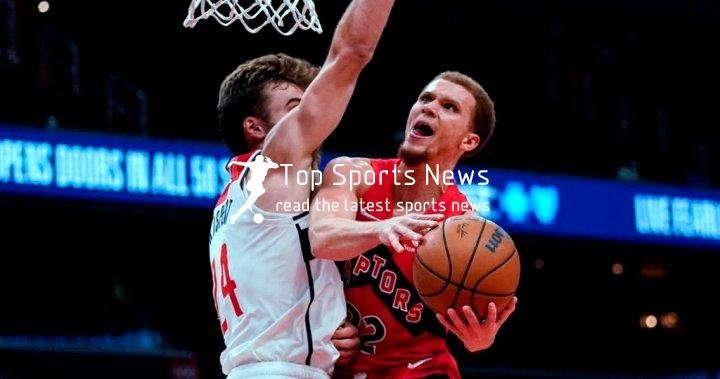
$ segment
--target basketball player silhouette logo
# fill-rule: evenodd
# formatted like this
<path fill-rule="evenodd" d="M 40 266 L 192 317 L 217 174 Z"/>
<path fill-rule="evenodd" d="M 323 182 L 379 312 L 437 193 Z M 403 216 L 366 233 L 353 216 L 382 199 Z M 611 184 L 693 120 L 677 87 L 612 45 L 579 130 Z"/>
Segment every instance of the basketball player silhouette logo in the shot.
<path fill-rule="evenodd" d="M 253 211 L 251 208 L 260 196 L 266 192 L 263 183 L 270 169 L 279 168 L 278 164 L 272 161 L 269 157 L 265 157 L 261 155 L 257 155 L 253 161 L 247 162 L 231 162 L 231 165 L 238 165 L 247 167 L 250 171 L 248 180 L 245 185 L 249 195 L 245 202 L 230 219 L 231 224 L 235 224 L 240 215 L 249 210 Z M 264 218 L 263 214 L 256 213 L 253 217 L 253 221 L 258 224 L 262 222 Z"/>

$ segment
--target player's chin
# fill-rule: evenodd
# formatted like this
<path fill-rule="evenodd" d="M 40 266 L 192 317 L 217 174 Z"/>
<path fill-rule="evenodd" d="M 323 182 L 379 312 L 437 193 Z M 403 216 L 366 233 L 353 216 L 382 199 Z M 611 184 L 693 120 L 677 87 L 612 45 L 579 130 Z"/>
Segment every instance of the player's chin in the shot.
<path fill-rule="evenodd" d="M 418 143 L 405 140 L 402 144 L 399 149 L 399 154 L 398 154 L 401 158 L 408 157 L 423 157 L 427 156 L 428 149 L 428 145 L 424 143 Z"/>

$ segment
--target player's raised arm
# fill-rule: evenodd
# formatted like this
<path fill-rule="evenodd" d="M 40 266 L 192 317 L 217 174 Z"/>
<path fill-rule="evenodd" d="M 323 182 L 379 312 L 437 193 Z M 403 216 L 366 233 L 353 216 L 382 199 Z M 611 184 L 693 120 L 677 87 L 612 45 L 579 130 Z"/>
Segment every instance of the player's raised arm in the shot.
<path fill-rule="evenodd" d="M 323 184 L 312 204 L 309 236 L 314 256 L 318 258 L 337 260 L 351 259 L 381 244 L 385 244 L 400 252 L 404 249 L 400 239 L 418 241 L 422 239 L 421 231 L 434 228 L 443 217 L 439 215 L 409 214 L 376 221 L 356 221 L 356 212 L 349 206 L 353 204 L 358 205 L 358 201 L 367 189 L 367 183 L 352 187 L 348 179 L 353 171 L 361 177 L 365 177 L 364 172 L 373 170 L 367 159 L 341 157 L 333 160 L 328 164 L 323 175 Z"/>
<path fill-rule="evenodd" d="M 373 55 L 383 30 L 387 22 L 394 0 L 353 0 L 336 29 L 327 59 L 318 75 L 308 88 L 297 107 L 285 116 L 271 131 L 266 139 L 263 154 L 270 156 L 277 161 L 291 162 L 307 157 L 312 154 L 338 125 L 345 111 L 354 90 L 356 82 L 361 71 L 368 63 Z M 289 140 L 293 146 L 288 148 Z"/>

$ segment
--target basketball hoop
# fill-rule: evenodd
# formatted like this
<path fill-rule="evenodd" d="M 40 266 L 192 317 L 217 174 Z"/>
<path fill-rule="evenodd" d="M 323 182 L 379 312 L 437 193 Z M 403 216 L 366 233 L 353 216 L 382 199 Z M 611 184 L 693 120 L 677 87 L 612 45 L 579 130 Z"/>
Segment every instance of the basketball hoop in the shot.
<path fill-rule="evenodd" d="M 188 13 L 183 25 L 192 28 L 199 20 L 214 17 L 222 26 L 227 26 L 234 22 L 239 20 L 250 33 L 257 33 L 260 29 L 268 24 L 272 24 L 279 33 L 286 36 L 294 33 L 297 28 L 305 30 L 311 29 L 321 34 L 322 29 L 312 0 L 192 0 Z"/>

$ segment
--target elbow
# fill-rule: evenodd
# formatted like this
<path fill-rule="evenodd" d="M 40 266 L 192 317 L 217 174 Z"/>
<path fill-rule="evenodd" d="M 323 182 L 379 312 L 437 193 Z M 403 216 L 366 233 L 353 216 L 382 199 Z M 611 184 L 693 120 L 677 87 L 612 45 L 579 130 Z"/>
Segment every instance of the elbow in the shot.
<path fill-rule="evenodd" d="M 366 66 L 371 60 L 375 52 L 375 48 L 373 45 L 360 43 L 351 43 L 349 40 L 344 42 L 340 42 L 332 47 L 330 56 L 333 61 L 338 62 L 341 66 L 346 67 L 348 66 L 362 68 Z"/>
<path fill-rule="evenodd" d="M 327 233 L 323 231 L 324 227 L 322 225 L 312 225 L 309 230 L 309 240 L 311 248 L 312 255 L 316 258 L 321 259 L 332 259 L 332 253 L 329 248 L 330 244 L 328 242 Z"/>

